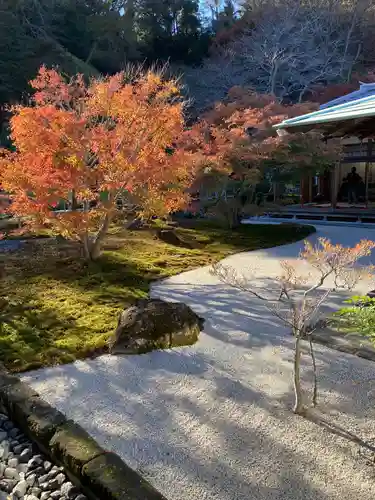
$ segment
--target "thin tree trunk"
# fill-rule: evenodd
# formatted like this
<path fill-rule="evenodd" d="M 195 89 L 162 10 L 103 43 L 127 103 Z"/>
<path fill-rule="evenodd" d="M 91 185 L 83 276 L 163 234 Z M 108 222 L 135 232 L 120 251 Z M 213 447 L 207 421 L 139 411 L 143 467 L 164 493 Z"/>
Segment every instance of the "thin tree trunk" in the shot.
<path fill-rule="evenodd" d="M 92 245 L 90 251 L 91 249 L 90 254 L 91 260 L 95 260 L 100 256 L 101 250 L 101 244 L 107 233 L 112 219 L 112 216 L 108 213 L 107 213 L 104 219 L 103 223 L 98 232 Z"/>
<path fill-rule="evenodd" d="M 313 369 L 313 376 L 314 380 L 313 393 L 312 403 L 314 407 L 317 406 L 318 385 L 317 384 L 317 375 L 316 360 L 313 346 L 312 337 L 312 333 L 307 336 L 309 337 L 310 353 L 312 361 Z"/>
<path fill-rule="evenodd" d="M 89 237 L 87 233 L 84 233 L 80 238 L 82 243 L 84 252 L 84 256 L 86 260 L 90 260 L 91 258 L 90 250 Z"/>
<path fill-rule="evenodd" d="M 301 384 L 300 378 L 301 350 L 300 341 L 301 343 L 301 338 L 298 333 L 295 338 L 295 342 L 294 365 L 294 383 L 295 403 L 293 411 L 297 414 L 301 414 L 303 411 L 303 402 Z"/>

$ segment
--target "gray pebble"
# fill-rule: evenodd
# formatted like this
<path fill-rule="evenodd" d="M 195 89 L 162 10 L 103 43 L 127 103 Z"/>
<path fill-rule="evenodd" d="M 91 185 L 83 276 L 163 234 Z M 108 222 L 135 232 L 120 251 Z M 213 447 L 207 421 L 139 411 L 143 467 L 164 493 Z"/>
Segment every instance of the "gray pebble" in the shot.
<path fill-rule="evenodd" d="M 12 492 L 12 493 L 21 498 L 25 495 L 27 490 L 29 486 L 27 482 L 24 480 L 22 481 L 20 481 L 14 488 Z"/>
<path fill-rule="evenodd" d="M 30 494 L 31 494 L 37 497 L 38 497 L 42 494 L 42 490 L 40 488 L 34 487 L 32 489 L 31 487 Z"/>
<path fill-rule="evenodd" d="M 0 431 L 0 441 L 2 441 L 6 439 L 7 437 L 7 432 L 3 431 Z"/>
<path fill-rule="evenodd" d="M 32 475 L 28 475 L 28 477 L 26 479 L 27 482 L 30 487 L 31 487 L 35 484 L 36 480 L 36 474 L 30 474 Z"/>
<path fill-rule="evenodd" d="M 49 498 L 54 499 L 55 499 L 59 500 L 61 496 L 61 491 L 59 490 L 57 490 L 52 493 L 51 493 Z"/>
<path fill-rule="evenodd" d="M 77 488 L 70 482 L 65 482 L 61 487 L 61 493 L 66 496 L 69 498 L 67 499 L 73 499 L 79 492 Z"/>
<path fill-rule="evenodd" d="M 32 494 L 28 495 L 27 494 L 24 498 L 24 500 L 39 500 L 38 497 Z"/>
<path fill-rule="evenodd" d="M 18 464 L 19 463 L 18 458 L 12 458 L 8 460 L 8 466 L 12 468 L 17 468 Z"/>
<path fill-rule="evenodd" d="M 32 474 L 37 474 L 37 476 L 44 475 L 45 472 L 43 467 L 38 467 L 36 468 L 28 471 L 26 475 L 26 477 Z"/>
<path fill-rule="evenodd" d="M 13 452 L 17 454 L 21 454 L 21 452 L 28 446 L 25 444 L 18 444 L 14 447 L 13 448 Z"/>
<path fill-rule="evenodd" d="M 8 434 L 11 438 L 15 439 L 16 437 L 20 432 L 20 430 L 18 428 L 14 427 L 10 430 L 9 430 Z"/>
<path fill-rule="evenodd" d="M 17 480 L 11 479 L 4 479 L 0 480 L 0 490 L 10 493 L 13 489 L 17 483 Z"/>
<path fill-rule="evenodd" d="M 61 473 L 60 473 L 56 476 L 56 480 L 57 480 L 59 485 L 63 484 L 66 480 L 66 478 L 65 474 Z"/>
<path fill-rule="evenodd" d="M 45 475 L 49 478 L 47 479 L 53 479 L 59 475 L 59 470 L 58 470 L 54 468 L 53 468 Z"/>
<path fill-rule="evenodd" d="M 39 487 L 44 491 L 49 491 L 49 484 L 48 482 L 40 483 L 39 481 Z"/>
<path fill-rule="evenodd" d="M 53 464 L 51 462 L 47 461 L 45 461 L 44 464 L 44 468 L 46 472 L 49 472 L 52 468 Z"/>
<path fill-rule="evenodd" d="M 51 471 L 55 471 L 60 472 L 64 471 L 64 468 L 62 467 L 56 466 L 56 465 L 52 467 Z"/>
<path fill-rule="evenodd" d="M 20 455 L 19 458 L 21 462 L 27 462 L 31 459 L 33 455 L 32 450 L 31 448 L 27 448 L 23 450 Z"/>
<path fill-rule="evenodd" d="M 0 422 L 3 422 L 8 420 L 8 419 L 7 415 L 6 415 L 2 413 L 0 413 Z"/>
<path fill-rule="evenodd" d="M 4 429 L 4 430 L 9 431 L 14 428 L 14 427 L 13 423 L 9 420 L 5 421 L 2 425 Z"/>
<path fill-rule="evenodd" d="M 36 456 L 32 458 L 28 461 L 28 467 L 31 469 L 33 469 L 42 465 L 43 461 L 38 457 Z"/>
<path fill-rule="evenodd" d="M 48 482 L 48 489 L 52 490 L 56 490 L 59 489 L 60 485 L 59 481 L 56 478 L 49 481 Z"/>
<path fill-rule="evenodd" d="M 50 479 L 48 474 L 43 474 L 43 475 L 38 477 L 38 480 L 39 484 L 43 483 L 48 482 L 49 478 Z M 44 472 L 44 469 L 43 470 Z"/>
<path fill-rule="evenodd" d="M 50 491 L 46 491 L 42 493 L 40 497 L 40 500 L 47 500 L 50 496 Z"/>
<path fill-rule="evenodd" d="M 7 467 L 4 472 L 4 477 L 7 479 L 14 479 L 19 480 L 19 476 L 20 477 L 18 472 L 17 469 L 9 467 Z"/>
<path fill-rule="evenodd" d="M 9 444 L 5 442 L 3 442 L 0 446 L 0 459 L 7 460 L 7 459 L 9 455 Z"/>
<path fill-rule="evenodd" d="M 17 470 L 21 473 L 21 472 L 26 474 L 27 473 L 29 469 L 28 465 L 24 463 L 25 464 L 20 464 L 17 466 Z"/>
<path fill-rule="evenodd" d="M 4 472 L 6 467 L 5 464 L 1 463 L 0 464 L 0 477 L 3 477 Z"/>

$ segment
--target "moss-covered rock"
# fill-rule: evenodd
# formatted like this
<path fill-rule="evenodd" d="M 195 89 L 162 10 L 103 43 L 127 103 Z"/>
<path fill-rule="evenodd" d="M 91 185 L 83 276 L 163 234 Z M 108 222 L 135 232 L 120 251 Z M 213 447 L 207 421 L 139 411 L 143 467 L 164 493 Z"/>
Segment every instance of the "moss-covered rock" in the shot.
<path fill-rule="evenodd" d="M 107 453 L 92 460 L 83 467 L 82 474 L 82 484 L 91 491 L 94 491 L 96 496 L 102 500 L 166 500 L 164 496 L 154 489 L 153 486 L 144 479 L 136 472 L 129 467 L 114 453 Z"/>
<path fill-rule="evenodd" d="M 197 315 L 187 304 L 167 302 L 159 299 L 142 299 L 137 301 L 135 305 L 125 310 L 121 313 L 116 331 L 109 343 L 111 354 L 134 354 L 147 352 L 156 349 L 161 349 L 194 344 L 198 339 L 199 333 L 203 328 L 204 320 Z"/>
<path fill-rule="evenodd" d="M 53 458 L 63 465 L 77 477 L 80 477 L 83 466 L 91 460 L 104 453 L 104 451 L 97 443 L 83 428 L 71 421 L 68 421 L 58 429 L 50 441 L 50 448 Z"/>
<path fill-rule="evenodd" d="M 36 396 L 14 403 L 13 408 L 13 417 L 16 421 L 19 427 L 27 434 L 47 453 L 49 452 L 49 442 L 58 428 L 66 422 L 65 416 L 55 408 L 51 406 L 45 401 L 39 397 Z"/>

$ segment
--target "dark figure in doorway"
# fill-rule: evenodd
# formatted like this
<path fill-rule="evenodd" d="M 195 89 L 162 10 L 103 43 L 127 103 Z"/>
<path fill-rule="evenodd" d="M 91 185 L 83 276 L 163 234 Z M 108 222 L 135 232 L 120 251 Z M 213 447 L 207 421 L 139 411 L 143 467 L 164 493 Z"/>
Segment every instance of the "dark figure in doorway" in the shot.
<path fill-rule="evenodd" d="M 353 167 L 350 172 L 347 176 L 345 180 L 347 182 L 348 200 L 349 203 L 357 203 L 357 202 L 359 191 L 360 186 L 362 182 L 362 179 L 356 170 L 356 167 Z"/>

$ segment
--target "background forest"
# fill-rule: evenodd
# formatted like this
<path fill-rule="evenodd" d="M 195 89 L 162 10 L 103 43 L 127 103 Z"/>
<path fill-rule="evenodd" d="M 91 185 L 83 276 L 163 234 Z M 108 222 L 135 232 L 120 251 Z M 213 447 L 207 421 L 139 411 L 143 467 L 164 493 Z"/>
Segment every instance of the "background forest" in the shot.
<path fill-rule="evenodd" d="M 174 74 L 182 74 L 194 110 L 199 112 L 225 97 L 228 90 L 235 85 L 254 88 L 258 92 L 275 94 L 279 100 L 296 102 L 321 98 L 320 87 L 341 83 L 357 86 L 359 75 L 370 73 L 374 64 L 373 43 L 375 35 L 375 10 L 370 0 L 313 0 L 280 2 L 275 0 L 117 0 L 0 0 L 0 104 L 4 112 L 4 104 L 17 102 L 29 90 L 28 84 L 43 63 L 48 67 L 56 66 L 68 75 L 80 72 L 85 75 L 114 74 L 130 63 L 141 63 L 147 65 L 168 61 Z M 347 89 L 341 87 L 336 93 L 341 94 Z"/>

